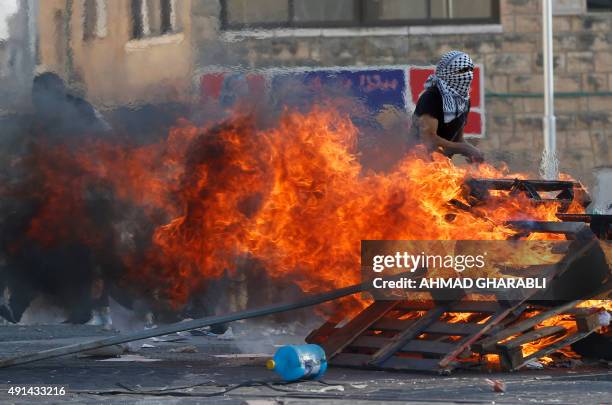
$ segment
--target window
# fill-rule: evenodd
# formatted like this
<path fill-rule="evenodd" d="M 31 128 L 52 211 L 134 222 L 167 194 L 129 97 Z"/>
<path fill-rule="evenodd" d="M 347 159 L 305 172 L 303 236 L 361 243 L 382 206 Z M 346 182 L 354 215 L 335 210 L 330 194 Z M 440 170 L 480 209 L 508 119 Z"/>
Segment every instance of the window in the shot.
<path fill-rule="evenodd" d="M 590 11 L 596 11 L 594 12 L 601 11 L 612 11 L 612 0 L 587 0 L 587 10 Z"/>
<path fill-rule="evenodd" d="M 83 7 L 83 38 L 87 40 L 95 38 L 104 38 L 107 34 L 107 7 L 106 0 L 84 0 Z"/>
<path fill-rule="evenodd" d="M 293 6 L 293 18 L 296 23 L 316 21 L 341 22 L 349 23 L 355 20 L 357 13 L 353 0 L 338 0 L 334 1 L 322 0 L 295 0 Z"/>
<path fill-rule="evenodd" d="M 151 36 L 163 35 L 179 31 L 176 12 L 176 0 L 131 0 L 132 32 L 132 38 L 136 39 Z"/>
<path fill-rule="evenodd" d="M 222 0 L 221 18 L 223 29 L 294 27 L 343 27 L 409 25 L 455 24 L 468 23 L 499 23 L 499 0 L 332 0 Z"/>

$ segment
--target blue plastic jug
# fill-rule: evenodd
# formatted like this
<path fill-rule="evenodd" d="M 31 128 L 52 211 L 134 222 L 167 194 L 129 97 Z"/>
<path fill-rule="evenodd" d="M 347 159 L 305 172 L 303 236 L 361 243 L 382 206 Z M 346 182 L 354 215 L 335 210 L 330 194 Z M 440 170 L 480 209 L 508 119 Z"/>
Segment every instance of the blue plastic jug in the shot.
<path fill-rule="evenodd" d="M 272 359 L 268 360 L 267 364 L 267 368 L 273 370 L 279 374 L 284 381 L 293 381 L 301 379 L 318 379 L 324 374 L 327 368 L 327 362 L 325 352 L 320 346 L 313 344 L 307 344 L 303 345 L 289 345 L 279 348 Z"/>

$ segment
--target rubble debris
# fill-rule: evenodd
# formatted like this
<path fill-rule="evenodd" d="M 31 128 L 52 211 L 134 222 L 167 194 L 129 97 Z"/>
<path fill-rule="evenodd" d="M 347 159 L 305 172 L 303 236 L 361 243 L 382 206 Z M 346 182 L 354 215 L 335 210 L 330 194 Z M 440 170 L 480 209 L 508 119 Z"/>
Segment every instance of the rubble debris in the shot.
<path fill-rule="evenodd" d="M 193 336 L 201 336 L 216 337 L 219 335 L 210 331 L 205 328 L 202 328 L 198 329 L 190 330 L 189 333 Z"/>
<path fill-rule="evenodd" d="M 103 330 L 112 330 L 112 321 L 110 307 L 104 306 L 103 308 L 97 309 L 92 310 L 92 314 L 91 318 L 87 323 L 87 325 L 102 326 Z"/>
<path fill-rule="evenodd" d="M 610 313 L 606 311 L 601 311 L 599 314 L 598 321 L 600 326 L 602 327 L 606 327 L 610 325 L 612 317 Z"/>
<path fill-rule="evenodd" d="M 345 390 L 344 386 L 340 385 L 332 385 L 318 389 L 312 390 L 308 390 L 308 392 L 325 393 L 325 392 L 334 391 L 338 391 L 342 392 Z"/>
<path fill-rule="evenodd" d="M 574 369 L 580 367 L 584 365 L 583 361 L 579 359 L 569 358 L 565 358 L 565 359 L 557 361 L 554 362 L 553 365 L 558 368 L 563 368 Z"/>
<path fill-rule="evenodd" d="M 264 358 L 267 359 L 271 356 L 269 354 L 261 353 L 240 353 L 236 354 L 217 354 L 212 356 L 218 358 L 224 358 L 237 359 L 241 358 L 254 359 Z"/>
<path fill-rule="evenodd" d="M 197 347 L 192 345 L 186 345 L 188 346 L 183 346 L 175 348 L 170 349 L 169 351 L 173 353 L 197 353 L 198 351 Z"/>
<path fill-rule="evenodd" d="M 223 334 L 217 335 L 217 339 L 221 340 L 225 340 L 227 341 L 236 339 L 235 338 L 235 336 L 231 327 L 228 327 L 228 328 Z"/>
<path fill-rule="evenodd" d="M 97 361 L 112 362 L 151 362 L 162 361 L 159 359 L 148 358 L 141 355 L 135 354 L 125 354 L 120 356 L 111 358 L 97 360 Z"/>
<path fill-rule="evenodd" d="M 165 336 L 158 337 L 154 337 L 150 338 L 153 342 L 168 343 L 172 343 L 183 342 L 189 340 L 187 337 L 178 335 L 163 335 Z"/>
<path fill-rule="evenodd" d="M 121 355 L 125 352 L 125 348 L 121 345 L 113 345 L 105 347 L 91 350 L 81 353 L 77 356 L 78 358 L 101 357 L 117 357 Z"/>
<path fill-rule="evenodd" d="M 494 392 L 500 393 L 504 393 L 506 390 L 506 385 L 503 381 L 495 379 L 496 380 L 490 379 L 485 379 L 485 382 L 492 388 Z"/>
<path fill-rule="evenodd" d="M 544 367 L 544 365 L 540 362 L 538 360 L 534 359 L 526 363 L 525 366 L 528 369 L 536 370 L 543 369 Z"/>

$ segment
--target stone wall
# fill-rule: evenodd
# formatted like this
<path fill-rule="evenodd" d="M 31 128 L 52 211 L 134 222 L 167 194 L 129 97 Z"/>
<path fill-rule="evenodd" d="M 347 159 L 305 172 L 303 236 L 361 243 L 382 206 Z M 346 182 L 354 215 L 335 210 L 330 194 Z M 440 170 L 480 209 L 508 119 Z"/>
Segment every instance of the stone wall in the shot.
<path fill-rule="evenodd" d="M 537 173 L 542 147 L 543 82 L 542 71 L 541 9 L 539 0 L 501 0 L 501 29 L 490 33 L 395 35 L 391 29 L 388 34 L 364 35 L 333 34 L 306 36 L 297 31 L 292 35 L 272 35 L 266 38 L 247 36 L 229 38 L 219 30 L 219 0 L 196 1 L 192 10 L 193 36 L 197 48 L 196 63 L 201 66 L 222 64 L 255 68 L 278 66 L 327 66 L 405 64 L 434 64 L 441 54 L 450 49 L 460 49 L 469 53 L 476 63 L 484 64 L 486 99 L 486 137 L 478 142 L 490 161 L 506 161 L 512 170 Z M 579 15 L 559 15 L 554 17 L 555 65 L 556 107 L 560 168 L 589 186 L 593 184 L 593 168 L 612 165 L 612 29 L 612 13 L 583 13 Z"/>

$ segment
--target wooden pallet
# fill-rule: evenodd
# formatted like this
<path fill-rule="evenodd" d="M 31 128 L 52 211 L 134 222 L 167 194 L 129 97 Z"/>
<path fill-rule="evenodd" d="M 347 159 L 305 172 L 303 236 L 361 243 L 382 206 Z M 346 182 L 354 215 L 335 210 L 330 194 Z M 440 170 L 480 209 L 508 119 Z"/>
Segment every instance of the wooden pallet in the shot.
<path fill-rule="evenodd" d="M 511 290 L 504 292 L 480 291 L 476 292 L 491 296 L 491 301 L 471 300 L 471 295 L 457 296 L 452 302 L 433 299 L 418 301 L 414 300 L 376 301 L 341 327 L 329 321 L 306 337 L 306 342 L 320 344 L 324 348 L 330 365 L 397 370 L 428 371 L 447 372 L 462 364 L 462 354 L 471 354 L 473 347 L 481 345 L 480 354 L 502 354 L 511 359 L 508 363 L 510 368 L 520 367 L 536 356 L 542 356 L 563 346 L 568 345 L 592 332 L 583 328 L 574 336 L 565 340 L 544 353 L 537 352 L 528 358 L 518 358 L 516 353 L 522 344 L 520 339 L 505 349 L 497 344 L 514 335 L 496 329 L 511 324 L 526 307 L 525 302 L 539 295 L 537 290 Z M 561 276 L 598 241 L 590 240 L 569 252 L 560 262 L 549 265 L 537 266 L 539 273 L 545 275 L 549 283 Z M 528 325 L 539 318 L 548 319 L 555 310 L 551 310 L 525 321 L 517 332 L 522 334 L 541 321 Z M 448 313 L 470 313 L 466 322 L 448 322 Z M 562 333 L 554 328 L 540 331 L 521 338 L 536 340 L 539 333 Z M 588 323 L 593 321 L 588 317 L 583 321 Z M 564 307 L 555 311 L 563 311 Z"/>
<path fill-rule="evenodd" d="M 499 356 L 502 369 L 517 370 L 523 367 L 531 361 L 546 356 L 587 336 L 599 328 L 598 313 L 585 309 L 575 308 L 580 301 L 573 301 L 555 308 L 541 312 L 536 315 L 509 325 L 500 332 L 481 339 L 472 346 L 472 350 L 481 354 L 494 354 Z M 568 329 L 562 325 L 535 327 L 544 321 L 558 315 L 571 315 L 575 323 L 575 328 Z M 527 344 L 543 338 L 550 338 L 550 343 L 542 345 L 538 351 L 524 356 L 522 347 Z"/>
<path fill-rule="evenodd" d="M 521 302 L 515 302 L 511 307 L 497 301 L 470 301 L 465 298 L 455 302 L 376 301 L 343 326 L 339 328 L 328 322 L 307 337 L 307 342 L 320 344 L 326 352 L 330 365 L 341 366 L 397 370 L 428 371 L 449 372 L 459 364 L 461 355 L 465 353 L 471 354 L 470 345 L 482 337 L 496 332 L 495 326 L 520 306 Z M 457 313 L 469 314 L 465 322 L 448 322 L 450 316 Z"/>
<path fill-rule="evenodd" d="M 474 178 L 466 181 L 466 185 L 469 190 L 469 194 L 468 199 L 475 203 L 487 199 L 490 191 L 497 190 L 508 191 L 510 195 L 524 194 L 532 201 L 536 203 L 560 203 L 559 212 L 566 212 L 572 202 L 576 201 L 585 209 L 591 202 L 591 198 L 581 184 L 577 182 L 553 180 L 535 180 L 513 179 L 494 179 Z M 551 198 L 545 198 L 545 193 L 555 195 Z"/>

